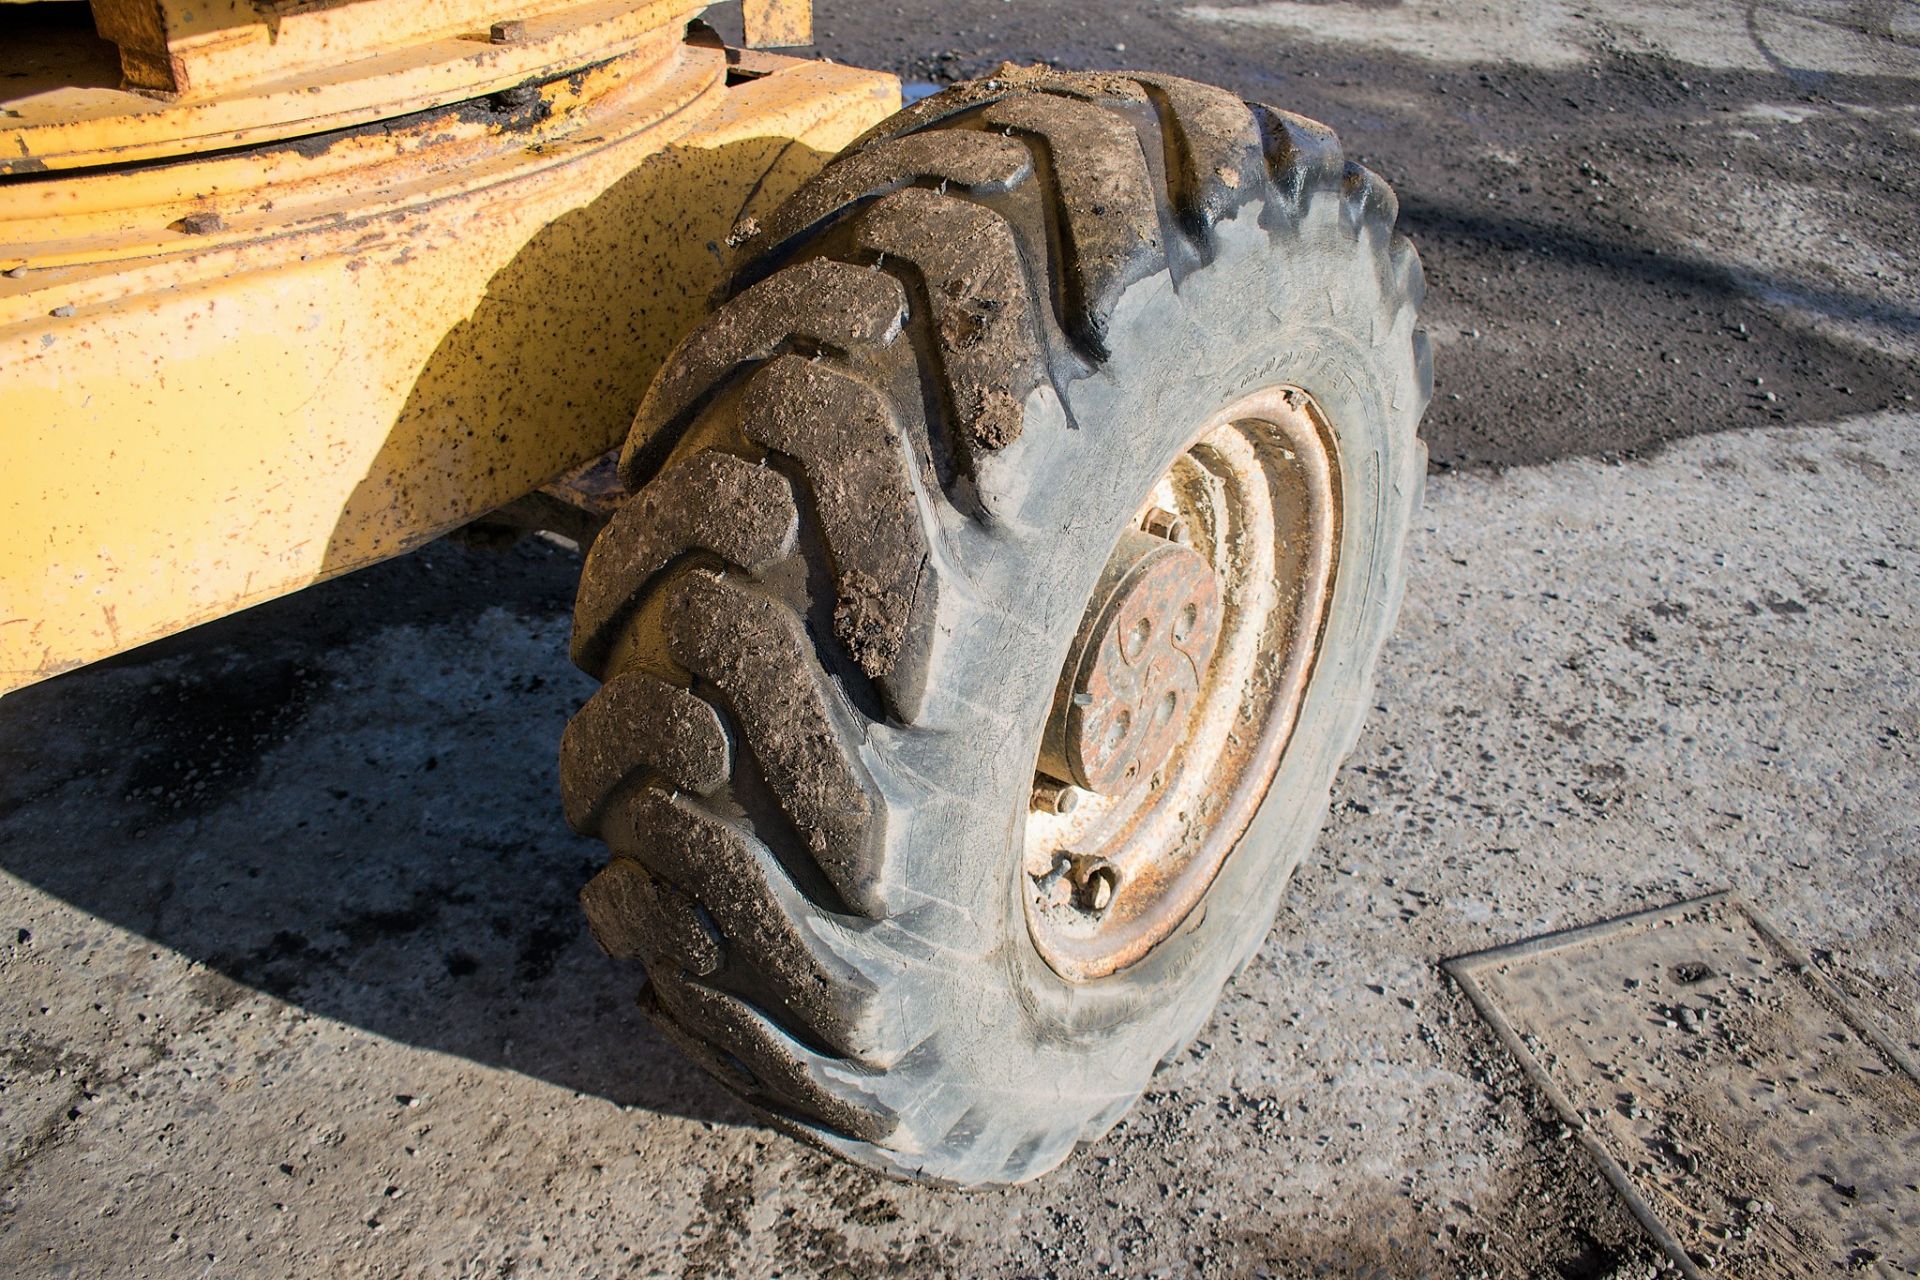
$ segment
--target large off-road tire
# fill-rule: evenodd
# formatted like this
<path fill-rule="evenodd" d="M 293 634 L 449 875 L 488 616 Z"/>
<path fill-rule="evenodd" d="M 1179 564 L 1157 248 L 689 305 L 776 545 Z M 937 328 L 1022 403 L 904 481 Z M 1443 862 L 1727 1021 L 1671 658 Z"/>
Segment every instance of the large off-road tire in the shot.
<path fill-rule="evenodd" d="M 599 943 L 647 966 L 643 1005 L 665 1033 L 776 1125 L 894 1174 L 972 1185 L 1040 1175 L 1113 1124 L 1208 1015 L 1224 983 L 1263 941 L 1288 876 L 1316 838 L 1337 764 L 1355 741 L 1403 586 L 1405 537 L 1422 487 L 1426 452 L 1415 434 L 1431 385 L 1417 254 L 1394 230 L 1395 197 L 1320 125 L 1182 79 L 1008 69 L 914 105 L 862 139 L 743 240 L 741 266 L 717 312 L 683 343 L 652 384 L 621 463 L 630 498 L 591 550 L 578 599 L 573 658 L 605 684 L 569 726 L 560 763 L 569 820 L 613 853 L 582 899 Z M 1105 792 L 1061 792 L 1035 772 L 1099 774 L 1062 718 L 1112 711 L 1073 682 L 1100 638 L 1115 572 L 1162 566 L 1155 590 L 1193 595 L 1157 645 L 1167 685 L 1129 694 L 1188 717 Z M 1114 812 L 1143 822 L 1089 855 Z M 1060 794 L 1092 796 L 1079 818 L 1053 812 Z"/>

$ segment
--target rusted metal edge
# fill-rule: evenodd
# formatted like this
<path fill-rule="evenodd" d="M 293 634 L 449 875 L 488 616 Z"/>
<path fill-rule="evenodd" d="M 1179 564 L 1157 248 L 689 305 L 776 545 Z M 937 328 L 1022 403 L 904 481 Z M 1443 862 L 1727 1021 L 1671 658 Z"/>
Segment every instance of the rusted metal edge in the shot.
<path fill-rule="evenodd" d="M 1920 1086 L 1920 1068 L 1905 1050 L 1858 1014 L 1849 1000 L 1819 969 L 1810 956 L 1749 904 L 1735 895 L 1732 900 L 1742 911 L 1765 941 L 1787 958 L 1794 972 L 1823 1004 L 1915 1084 Z"/>
<path fill-rule="evenodd" d="M 203 83 L 187 94 L 122 84 L 103 82 L 83 43 L 54 69 L 0 88 L 0 175 L 89 168 L 128 161 L 166 159 L 293 139 L 473 99 L 565 75 L 580 66 L 654 45 L 671 46 L 703 7 L 701 0 L 573 0 L 521 18 L 506 17 L 473 0 L 419 6 L 405 0 L 357 0 L 352 4 L 280 4 L 278 17 L 263 15 L 224 34 L 210 30 L 138 56 L 164 79 L 177 64 Z M 151 11 L 178 7 L 180 0 L 147 1 Z"/>
<path fill-rule="evenodd" d="M 1555 931 L 1512 944 L 1443 960 L 1440 967 L 1457 985 L 1516 1062 L 1523 1074 L 1551 1104 L 1649 1235 L 1688 1280 L 1711 1280 L 1661 1221 L 1620 1164 L 1602 1144 L 1474 974 L 1513 960 L 1534 958 L 1588 942 L 1605 935 L 1636 931 L 1710 906 L 1738 910 L 1818 1000 L 1918 1085 L 1920 1077 L 1908 1056 L 1883 1033 L 1865 1022 L 1815 967 L 1810 957 L 1782 934 L 1734 890 L 1723 890 L 1581 926 Z"/>
<path fill-rule="evenodd" d="M 533 532 L 555 535 L 575 552 L 585 555 L 627 495 L 617 479 L 617 463 L 620 451 L 617 446 L 572 468 L 547 483 L 455 531 L 490 543 L 492 532 Z"/>
<path fill-rule="evenodd" d="M 1508 1019 L 1475 979 L 1473 972 L 1508 960 L 1531 957 L 1571 946 L 1627 922 L 1667 914 L 1671 907 L 1640 913 L 1611 922 L 1561 931 L 1504 947 L 1443 961 L 1440 968 L 1453 980 L 1514 1059 L 1523 1075 L 1550 1103 L 1651 1238 L 1689 1280 L 1709 1280 L 1654 1212 L 1624 1169 L 1592 1132 L 1573 1104 L 1546 1072 Z M 1721 892 L 1690 901 L 1690 907 L 1723 901 L 1731 895 Z"/>

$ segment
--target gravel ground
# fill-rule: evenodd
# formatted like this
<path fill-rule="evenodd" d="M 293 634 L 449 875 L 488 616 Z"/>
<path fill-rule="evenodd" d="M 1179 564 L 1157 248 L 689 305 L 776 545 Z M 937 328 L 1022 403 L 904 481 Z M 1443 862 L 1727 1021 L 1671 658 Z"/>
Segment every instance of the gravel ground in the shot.
<path fill-rule="evenodd" d="M 1402 225 L 1420 246 L 1431 291 L 1424 317 L 1435 342 L 1440 391 L 1423 428 L 1438 467 L 1537 462 L 1574 453 L 1624 454 L 1693 431 L 1840 420 L 1920 395 L 1920 132 L 1920 6 L 1888 0 L 1611 0 L 1583 5 L 1554 0 L 1256 0 L 1200 5 L 1137 0 L 1101 5 L 1023 0 L 817 0 L 823 53 L 932 82 L 988 72 L 1004 58 L 1080 68 L 1138 67 L 1191 76 L 1332 124 L 1350 153 L 1388 178 L 1401 196 Z"/>
<path fill-rule="evenodd" d="M 599 957 L 575 922 L 571 893 L 597 859 L 554 821 L 552 768 L 563 716 L 588 690 L 561 656 L 571 559 L 532 547 L 502 556 L 438 547 L 125 660 L 26 691 L 0 704 L 3 803 L 0 1272 L 17 1275 L 258 1275 L 322 1269 L 349 1275 L 1136 1275 L 1637 1276 L 1655 1262 L 1637 1229 L 1434 965 L 1440 958 L 1724 886 L 1739 887 L 1803 942 L 1891 1036 L 1915 1046 L 1919 691 L 1910 656 L 1920 641 L 1920 418 L 1883 415 L 1828 427 L 1707 436 L 1633 463 L 1594 461 L 1435 479 L 1375 717 L 1338 785 L 1332 822 L 1264 949 L 1199 1039 L 1126 1122 L 1058 1174 L 1022 1188 L 972 1195 L 900 1187 L 832 1162 L 761 1128 L 647 1029 L 629 1005 L 635 977 Z M 412 617 L 345 634 L 327 620 L 411 597 Z"/>
<path fill-rule="evenodd" d="M 969 1196 L 902 1187 L 832 1162 L 763 1129 L 651 1032 L 630 1003 L 636 981 L 587 942 L 572 897 L 600 855 L 560 825 L 553 773 L 559 731 L 589 686 L 562 658 L 576 561 L 540 543 L 493 555 L 442 545 L 0 700 L 0 1275 L 570 1275 L 1643 1277 L 1658 1263 L 1637 1227 L 1435 967 L 1444 957 L 1730 885 L 1753 897 L 1900 1044 L 1916 1044 L 1916 778 L 1920 448 L 1920 267 L 1920 22 L 1904 4 L 1256 3 L 820 2 L 822 53 L 940 81 L 1015 59 L 1190 73 L 1325 120 L 1396 185 L 1427 264 L 1440 391 L 1426 429 L 1436 459 L 1404 620 L 1387 656 L 1378 708 L 1272 937 L 1194 1046 L 1111 1136 L 1037 1185 Z"/>

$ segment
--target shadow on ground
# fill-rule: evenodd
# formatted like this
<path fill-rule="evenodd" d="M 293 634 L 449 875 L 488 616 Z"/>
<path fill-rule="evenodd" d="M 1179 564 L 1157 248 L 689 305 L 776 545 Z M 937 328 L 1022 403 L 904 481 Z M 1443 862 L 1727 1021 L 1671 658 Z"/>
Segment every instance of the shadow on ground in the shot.
<path fill-rule="evenodd" d="M 639 973 L 619 970 L 586 937 L 574 896 L 597 864 L 597 845 L 571 835 L 561 819 L 553 770 L 560 730 L 589 687 L 564 659 L 564 641 L 578 560 L 534 541 L 499 554 L 442 543 L 0 700 L 0 869 L 72 905 L 303 1009 L 405 1043 L 528 1074 L 583 1093 L 694 1119 L 740 1121 L 746 1114 L 654 1033 L 632 1004 Z"/>
<path fill-rule="evenodd" d="M 1535 464 L 1571 455 L 1627 456 L 1700 432 L 1836 420 L 1913 402 L 1920 325 L 1910 247 L 1920 232 L 1909 115 L 1920 75 L 1920 50 L 1867 9 L 1767 4 L 1768 31 L 1787 21 L 1858 28 L 1847 47 L 1857 62 L 1873 51 L 1881 73 L 1800 65 L 1753 30 L 1752 66 L 1701 66 L 1630 33 L 1686 20 L 1685 7 L 1606 6 L 1571 23 L 1570 64 L 1534 67 L 1478 55 L 1458 30 L 1436 23 L 1427 58 L 1254 25 L 1197 20 L 1192 5 L 1117 5 L 1094 18 L 1054 6 L 1006 6 L 995 0 L 904 0 L 889 24 L 856 21 L 856 5 L 821 0 L 822 49 L 838 59 L 939 82 L 988 73 L 1003 59 L 1080 69 L 1147 68 L 1200 79 L 1331 124 L 1351 157 L 1380 172 L 1401 195 L 1401 227 L 1420 248 L 1430 290 L 1422 313 L 1435 341 L 1436 396 L 1422 430 L 1437 469 Z M 1360 6 L 1297 7 L 1338 20 Z"/>

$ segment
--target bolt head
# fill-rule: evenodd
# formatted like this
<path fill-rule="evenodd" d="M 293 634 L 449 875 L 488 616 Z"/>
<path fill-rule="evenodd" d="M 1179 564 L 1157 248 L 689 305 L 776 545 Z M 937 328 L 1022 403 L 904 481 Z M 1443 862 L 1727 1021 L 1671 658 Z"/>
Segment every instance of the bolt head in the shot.
<path fill-rule="evenodd" d="M 526 22 L 518 19 L 509 19 L 492 24 L 489 33 L 490 42 L 494 44 L 522 43 L 527 37 Z"/>
<path fill-rule="evenodd" d="M 1084 854 L 1072 855 L 1067 870 L 1068 878 L 1074 889 L 1074 900 L 1082 909 L 1097 914 L 1104 913 L 1111 904 L 1120 878 L 1119 868 L 1106 859 Z"/>
<path fill-rule="evenodd" d="M 1083 895 L 1087 906 L 1096 913 L 1105 911 L 1111 902 L 1114 888 L 1113 879 L 1109 873 L 1101 872 L 1092 877 Z"/>
<path fill-rule="evenodd" d="M 1044 777 L 1036 781 L 1032 796 L 1031 807 L 1038 811 L 1064 816 L 1075 812 L 1081 801 L 1081 788 Z"/>
<path fill-rule="evenodd" d="M 1163 508 L 1156 507 L 1149 511 L 1143 521 L 1144 531 L 1158 537 L 1177 543 L 1186 544 L 1189 540 L 1189 531 L 1186 519 L 1177 513 Z"/>

